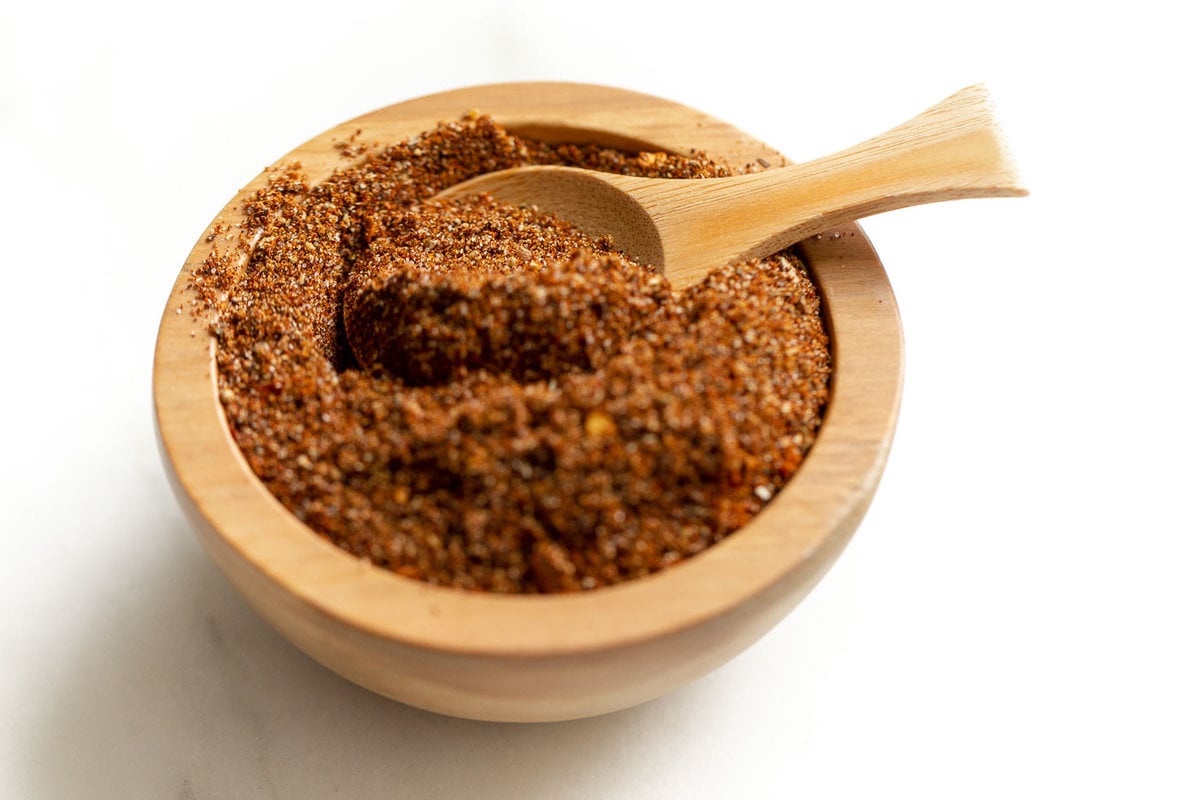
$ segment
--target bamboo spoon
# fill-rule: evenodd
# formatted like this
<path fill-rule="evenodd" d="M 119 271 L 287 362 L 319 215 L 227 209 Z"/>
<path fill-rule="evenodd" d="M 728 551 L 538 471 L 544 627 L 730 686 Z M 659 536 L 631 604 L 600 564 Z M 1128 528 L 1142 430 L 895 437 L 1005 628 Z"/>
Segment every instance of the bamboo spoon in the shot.
<path fill-rule="evenodd" d="M 700 181 L 644 178 L 556 166 L 520 167 L 479 176 L 446 189 L 440 197 L 460 197 L 485 193 L 504 202 L 532 206 L 559 215 L 594 236 L 611 234 L 618 248 L 644 264 L 658 266 L 677 289 L 702 281 L 710 270 L 728 262 L 769 255 L 810 236 L 863 217 L 925 203 L 976 197 L 1026 196 L 992 116 L 987 90 L 980 84 L 962 90 L 905 123 L 847 150 L 802 164 L 735 177 Z"/>

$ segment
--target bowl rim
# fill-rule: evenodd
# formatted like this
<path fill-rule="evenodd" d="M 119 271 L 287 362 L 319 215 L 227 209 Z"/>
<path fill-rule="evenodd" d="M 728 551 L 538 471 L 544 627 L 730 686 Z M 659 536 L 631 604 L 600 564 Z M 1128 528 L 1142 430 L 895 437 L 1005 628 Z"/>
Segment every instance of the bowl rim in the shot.
<path fill-rule="evenodd" d="M 834 358 L 831 395 L 817 439 L 800 470 L 749 524 L 706 551 L 650 576 L 577 594 L 505 595 L 430 585 L 394 574 L 350 555 L 297 520 L 254 476 L 231 436 L 217 393 L 215 347 L 205 320 L 191 316 L 190 274 L 221 241 L 208 241 L 209 224 L 188 257 L 165 305 L 155 351 L 153 382 L 156 429 L 166 471 L 199 539 L 244 593 L 246 569 L 265 590 L 247 595 L 254 606 L 294 601 L 329 621 L 396 644 L 446 653 L 508 657 L 548 657 L 625 647 L 674 633 L 735 613 L 744 602 L 800 578 L 819 577 L 841 550 L 861 518 L 882 474 L 898 415 L 903 364 L 902 337 L 894 296 L 875 251 L 858 225 L 844 226 L 801 244 L 822 296 Z M 468 87 L 398 103 L 337 125 L 287 153 L 272 166 L 302 162 L 314 182 L 348 162 L 333 149 L 336 141 L 400 141 L 472 109 L 483 109 L 511 130 L 544 138 L 587 140 L 619 145 L 641 144 L 685 153 L 693 147 L 734 163 L 762 159 L 776 165 L 787 162 L 777 152 L 726 123 L 673 101 L 613 87 L 561 82 L 517 82 Z M 270 167 L 240 190 L 215 217 L 226 225 L 241 219 L 244 198 L 267 183 Z"/>

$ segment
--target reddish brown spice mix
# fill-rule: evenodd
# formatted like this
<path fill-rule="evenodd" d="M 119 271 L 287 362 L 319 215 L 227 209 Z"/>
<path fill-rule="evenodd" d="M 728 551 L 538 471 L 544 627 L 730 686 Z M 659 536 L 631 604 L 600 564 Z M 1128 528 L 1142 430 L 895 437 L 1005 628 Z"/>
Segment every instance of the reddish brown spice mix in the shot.
<path fill-rule="evenodd" d="M 718 178 L 731 172 L 701 155 L 627 154 L 599 146 L 537 144 L 509 134 L 487 116 L 472 114 L 403 143 L 383 148 L 311 186 L 297 166 L 279 171 L 245 205 L 246 222 L 210 233 L 234 244 L 215 251 L 191 276 L 199 304 L 212 311 L 220 397 L 234 438 L 255 474 L 303 522 L 350 553 L 417 580 L 504 593 L 585 590 L 647 575 L 702 551 L 747 523 L 795 473 L 815 437 L 827 397 L 831 362 L 816 291 L 796 251 L 718 269 L 699 285 L 675 293 L 663 278 L 553 217 L 481 198 L 450 203 L 428 199 L 447 186 L 482 172 L 535 163 L 566 164 L 655 177 Z"/>

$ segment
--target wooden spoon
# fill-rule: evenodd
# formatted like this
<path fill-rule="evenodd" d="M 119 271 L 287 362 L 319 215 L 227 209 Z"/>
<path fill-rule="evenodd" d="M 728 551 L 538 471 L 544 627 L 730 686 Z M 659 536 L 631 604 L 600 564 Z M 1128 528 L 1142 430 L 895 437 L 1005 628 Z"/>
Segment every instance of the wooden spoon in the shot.
<path fill-rule="evenodd" d="M 976 197 L 1022 196 L 1027 194 L 1008 158 L 992 114 L 986 89 L 980 84 L 962 90 L 905 123 L 849 149 L 806 163 L 735 177 L 704 180 L 652 179 L 555 166 L 530 166 L 489 173 L 452 186 L 438 196 L 457 197 L 486 193 L 503 202 L 536 207 L 571 221 L 592 236 L 612 235 L 618 248 L 644 264 L 658 266 L 677 289 L 699 282 L 713 269 L 731 261 L 766 256 L 810 236 L 866 216 L 924 203 Z"/>

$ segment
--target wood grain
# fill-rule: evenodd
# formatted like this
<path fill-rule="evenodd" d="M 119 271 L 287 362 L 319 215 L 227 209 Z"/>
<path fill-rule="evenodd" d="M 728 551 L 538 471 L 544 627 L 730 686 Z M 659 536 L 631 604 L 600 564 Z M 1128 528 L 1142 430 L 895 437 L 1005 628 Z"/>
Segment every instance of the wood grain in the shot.
<path fill-rule="evenodd" d="M 358 561 L 307 528 L 281 506 L 251 473 L 230 437 L 216 391 L 213 346 L 202 321 L 190 318 L 189 274 L 222 241 L 198 241 L 180 274 L 163 314 L 155 356 L 154 397 L 160 447 L 173 487 L 202 544 L 240 592 L 284 636 L 327 667 L 376 692 L 429 710 L 478 719 L 524 721 L 569 719 L 612 711 L 652 699 L 704 674 L 737 654 L 777 623 L 803 598 L 839 554 L 868 506 L 887 456 L 897 415 L 902 371 L 901 331 L 894 298 L 874 250 L 855 224 L 804 242 L 804 251 L 825 300 L 834 344 L 835 378 L 824 426 L 803 468 L 751 524 L 709 551 L 649 578 L 587 593 L 550 596 L 499 596 L 425 585 Z M 684 106 L 645 95 L 597 86 L 537 82 L 474 87 L 410 100 L 344 123 L 291 151 L 277 163 L 301 162 L 315 181 L 345 163 L 333 147 L 334 141 L 383 142 L 402 140 L 472 109 L 486 111 L 514 131 L 562 140 L 592 141 L 686 152 L 696 147 L 731 163 L 782 162 L 780 154 L 729 125 Z M 264 174 L 249 182 L 217 216 L 228 224 L 240 219 L 243 197 L 266 183 Z"/>

